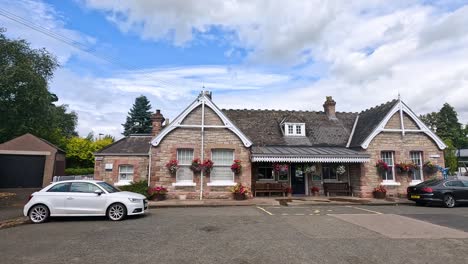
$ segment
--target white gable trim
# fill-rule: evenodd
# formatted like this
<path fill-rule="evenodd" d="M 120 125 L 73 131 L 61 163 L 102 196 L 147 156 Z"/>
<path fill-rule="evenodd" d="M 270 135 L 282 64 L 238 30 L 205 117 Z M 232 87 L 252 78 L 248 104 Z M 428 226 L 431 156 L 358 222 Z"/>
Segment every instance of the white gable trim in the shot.
<path fill-rule="evenodd" d="M 243 143 L 245 147 L 251 147 L 252 143 L 248 137 L 239 130 L 227 117 L 206 95 L 202 93 L 199 97 L 182 112 L 179 116 L 161 131 L 151 142 L 152 146 L 158 146 L 165 136 L 175 129 L 183 127 L 197 127 L 201 128 L 202 126 L 206 128 L 226 128 L 230 130 L 239 137 L 239 138 Z M 214 111 L 217 115 L 222 121 L 224 125 L 217 126 L 213 126 L 205 125 L 207 126 L 199 125 L 182 125 L 183 120 L 195 109 L 203 104 L 203 103 Z"/>
<path fill-rule="evenodd" d="M 424 133 L 432 139 L 433 139 L 441 151 L 447 147 L 444 142 L 423 123 L 418 117 L 406 104 L 399 100 L 397 104 L 391 109 L 385 117 L 373 131 L 365 140 L 361 145 L 362 149 L 367 149 L 372 140 L 379 134 L 382 132 L 401 132 L 403 136 L 408 132 Z M 401 129 L 385 129 L 385 127 L 392 116 L 398 112 L 400 112 L 401 124 Z M 405 113 L 415 122 L 419 129 L 405 129 L 403 122 L 403 113 Z"/>

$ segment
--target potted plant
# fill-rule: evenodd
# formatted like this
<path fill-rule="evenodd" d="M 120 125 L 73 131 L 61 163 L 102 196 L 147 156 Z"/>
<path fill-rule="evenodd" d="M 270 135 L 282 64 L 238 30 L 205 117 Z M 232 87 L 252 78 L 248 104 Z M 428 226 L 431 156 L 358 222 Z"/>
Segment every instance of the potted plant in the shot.
<path fill-rule="evenodd" d="M 178 165 L 178 161 L 176 160 L 170 160 L 166 165 L 166 167 L 169 171 L 171 175 L 175 175 L 179 167 Z"/>
<path fill-rule="evenodd" d="M 414 170 L 418 168 L 417 167 L 413 162 L 404 163 L 406 162 L 402 162 L 395 164 L 395 166 L 398 172 L 401 173 L 409 172 Z"/>
<path fill-rule="evenodd" d="M 202 163 L 202 167 L 203 171 L 207 176 L 210 175 L 211 170 L 212 170 L 214 162 L 209 159 L 207 159 Z"/>
<path fill-rule="evenodd" d="M 291 187 L 287 187 L 283 190 L 286 192 L 287 196 L 288 197 L 292 197 L 292 188 Z"/>
<path fill-rule="evenodd" d="M 233 198 L 236 200 L 243 200 L 247 199 L 249 192 L 248 188 L 244 186 L 240 183 L 237 183 L 236 185 L 230 188 L 230 192 L 233 193 Z"/>
<path fill-rule="evenodd" d="M 339 165 L 336 169 L 336 173 L 339 175 L 343 175 L 346 171 L 346 169 L 344 165 Z"/>
<path fill-rule="evenodd" d="M 373 194 L 374 198 L 379 199 L 384 199 L 386 196 L 387 191 L 385 187 L 381 185 L 378 187 L 374 188 Z"/>
<path fill-rule="evenodd" d="M 233 164 L 231 166 L 231 170 L 236 174 L 240 174 L 240 173 L 242 169 L 241 161 L 239 160 L 234 160 Z"/>
<path fill-rule="evenodd" d="M 157 186 L 153 188 L 151 188 L 147 191 L 150 197 L 150 199 L 155 199 L 153 200 L 161 201 L 166 199 L 166 196 L 168 191 L 165 187 L 161 186 Z"/>
<path fill-rule="evenodd" d="M 198 158 L 196 158 L 192 160 L 192 165 L 191 163 L 190 169 L 195 173 L 197 173 L 201 172 L 202 168 L 202 164 L 200 159 Z"/>
<path fill-rule="evenodd" d="M 319 191 L 320 191 L 319 187 L 315 186 L 314 186 L 311 188 L 311 192 L 313 196 L 318 196 Z"/>

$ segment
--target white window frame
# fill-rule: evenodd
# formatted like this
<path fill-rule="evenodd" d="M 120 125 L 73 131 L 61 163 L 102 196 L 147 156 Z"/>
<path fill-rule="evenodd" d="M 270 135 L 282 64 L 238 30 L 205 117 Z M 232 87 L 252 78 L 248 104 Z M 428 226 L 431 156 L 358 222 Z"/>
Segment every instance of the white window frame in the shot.
<path fill-rule="evenodd" d="M 411 186 L 414 185 L 418 184 L 424 181 L 423 165 L 423 161 L 422 156 L 423 158 L 422 151 L 410 151 L 410 158 L 413 163 L 419 167 L 419 169 L 418 173 L 419 173 L 421 178 L 419 180 L 415 180 L 414 177 L 414 171 L 412 174 L 412 180 L 409 185 Z"/>
<path fill-rule="evenodd" d="M 286 136 L 305 136 L 305 123 L 285 123 L 285 127 L 284 131 Z M 300 133 L 298 133 L 298 128 L 300 128 Z M 291 129 L 290 129 L 292 126 L 292 132 Z"/>
<path fill-rule="evenodd" d="M 134 173 L 134 169 L 135 169 L 133 165 L 129 164 L 121 164 L 117 167 L 119 168 L 118 178 L 118 182 L 114 184 L 117 186 L 121 186 L 128 185 L 133 181 Z M 131 180 L 122 180 L 121 178 L 121 174 L 124 174 L 122 173 L 131 174 Z M 127 172 L 123 172 L 122 169 L 124 167 L 130 167 L 132 168 L 132 172 L 131 173 Z"/>
<path fill-rule="evenodd" d="M 196 183 L 193 181 L 194 175 L 193 171 L 190 168 L 192 161 L 194 158 L 194 150 L 189 148 L 180 148 L 176 150 L 176 155 L 178 163 L 179 168 L 176 172 L 176 182 L 171 184 L 173 185 L 171 186 L 196 186 Z M 191 179 L 189 180 L 183 179 L 185 180 L 180 180 L 179 177 L 180 177 L 179 173 L 182 171 L 181 168 L 187 170 L 189 170 L 191 174 Z M 191 151 L 191 153 L 185 164 L 181 158 L 181 154 L 187 154 L 186 151 Z"/>
<path fill-rule="evenodd" d="M 389 172 L 387 171 L 381 172 L 384 173 L 380 175 L 382 178 L 382 185 L 400 185 L 400 183 L 395 181 L 395 166 L 394 151 L 381 151 L 380 156 L 381 154 L 380 159 L 387 163 L 388 166 L 391 167 L 392 178 L 390 180 L 388 176 Z M 390 154 L 390 157 L 389 157 L 385 154 Z M 385 178 L 383 177 L 385 174 Z"/>
<path fill-rule="evenodd" d="M 212 149 L 211 152 L 211 158 L 213 162 L 213 168 L 210 174 L 210 182 L 207 183 L 207 186 L 232 186 L 236 185 L 235 181 L 234 180 L 234 172 L 231 171 L 232 176 L 231 180 L 213 180 L 213 169 L 217 167 L 224 167 L 229 169 L 229 171 L 232 164 L 217 164 L 213 157 L 214 157 L 213 152 L 220 151 L 228 151 L 232 152 L 232 161 L 233 163 L 235 159 L 234 150 L 232 149 Z"/>

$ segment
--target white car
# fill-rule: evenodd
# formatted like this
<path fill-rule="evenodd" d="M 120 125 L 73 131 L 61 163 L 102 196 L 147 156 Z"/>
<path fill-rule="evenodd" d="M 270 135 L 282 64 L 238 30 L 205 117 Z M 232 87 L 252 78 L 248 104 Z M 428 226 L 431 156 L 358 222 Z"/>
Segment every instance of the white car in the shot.
<path fill-rule="evenodd" d="M 28 202 L 24 207 L 23 213 L 30 218 L 33 223 L 41 223 L 47 221 L 49 217 L 62 216 L 107 216 L 110 220 L 117 221 L 124 219 L 128 215 L 135 215 L 144 214 L 148 208 L 148 202 L 145 196 L 137 193 L 122 191 L 103 181 L 85 180 L 72 180 L 70 181 L 63 181 L 54 183 L 31 195 Z"/>

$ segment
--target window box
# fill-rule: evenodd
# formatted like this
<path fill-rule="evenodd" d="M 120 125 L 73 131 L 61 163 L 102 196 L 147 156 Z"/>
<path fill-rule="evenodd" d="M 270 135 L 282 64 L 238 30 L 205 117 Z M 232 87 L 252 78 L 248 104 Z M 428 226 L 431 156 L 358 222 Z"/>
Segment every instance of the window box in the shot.
<path fill-rule="evenodd" d="M 207 182 L 207 186 L 234 186 L 237 184 L 233 181 L 223 181 L 219 180 L 221 181 L 212 181 L 208 183 Z"/>

